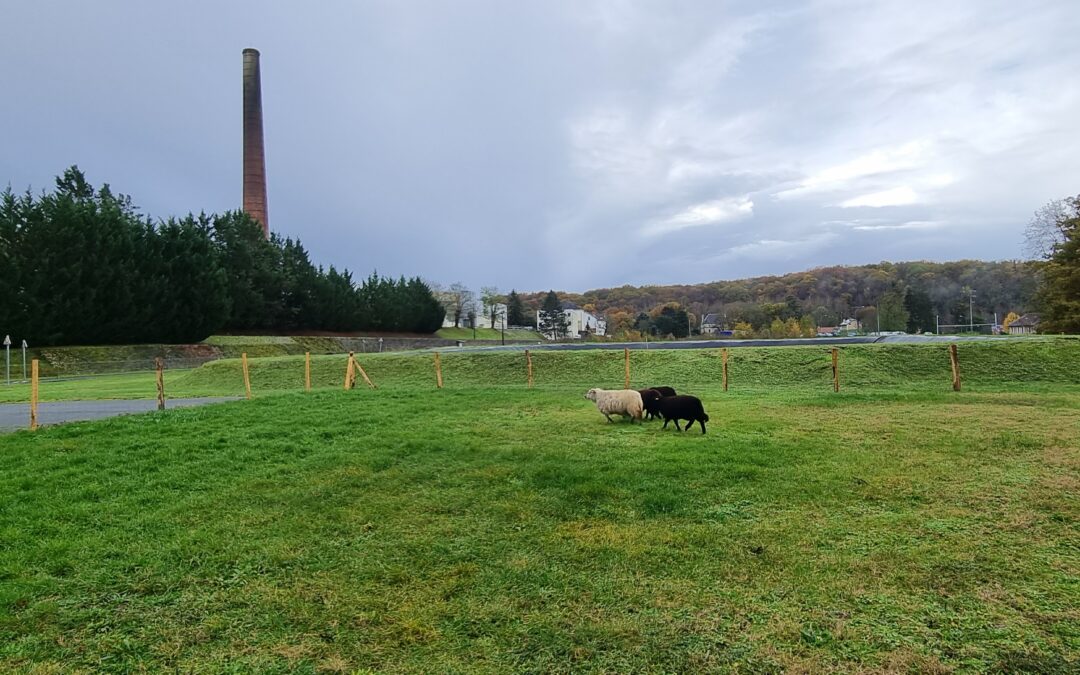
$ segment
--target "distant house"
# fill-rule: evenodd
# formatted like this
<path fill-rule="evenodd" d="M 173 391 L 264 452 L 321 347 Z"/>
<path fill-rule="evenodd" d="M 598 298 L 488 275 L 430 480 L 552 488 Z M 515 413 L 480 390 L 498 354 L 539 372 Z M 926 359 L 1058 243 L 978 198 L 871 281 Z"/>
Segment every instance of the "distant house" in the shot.
<path fill-rule="evenodd" d="M 861 329 L 861 323 L 856 319 L 850 318 L 843 320 L 838 328 L 838 332 L 842 331 L 847 332 L 853 332 Z"/>
<path fill-rule="evenodd" d="M 719 315 L 715 313 L 708 313 L 702 318 L 702 322 L 700 328 L 700 332 L 704 335 L 708 334 L 715 335 L 719 333 L 722 328 L 721 320 Z"/>
<path fill-rule="evenodd" d="M 600 336 L 606 335 L 606 321 L 599 319 L 594 315 L 579 308 L 572 303 L 566 302 L 563 306 L 563 314 L 567 320 L 567 337 L 578 339 L 589 333 Z M 540 330 L 540 313 L 538 311 L 536 329 Z"/>
<path fill-rule="evenodd" d="M 476 313 L 476 328 L 494 328 L 498 330 L 506 328 L 507 306 L 501 302 L 490 307 L 485 305 Z M 448 311 L 444 317 L 443 326 L 445 328 L 455 327 L 453 311 Z M 465 328 L 473 328 L 469 321 L 467 313 L 460 318 L 459 326 Z M 495 315 L 495 321 L 492 323 L 492 309 L 494 309 Z"/>
<path fill-rule="evenodd" d="M 817 328 L 817 337 L 831 337 L 836 335 L 840 327 L 829 327 L 821 326 Z"/>
<path fill-rule="evenodd" d="M 1036 314 L 1026 314 L 1010 324 L 1008 331 L 1010 335 L 1036 334 L 1040 321 L 1040 317 Z"/>

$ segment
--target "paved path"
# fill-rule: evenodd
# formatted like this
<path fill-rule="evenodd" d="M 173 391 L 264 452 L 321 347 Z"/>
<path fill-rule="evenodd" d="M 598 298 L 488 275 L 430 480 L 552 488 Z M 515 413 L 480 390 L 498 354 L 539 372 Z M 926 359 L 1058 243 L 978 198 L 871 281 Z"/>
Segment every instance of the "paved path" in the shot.
<path fill-rule="evenodd" d="M 157 402 L 152 400 L 113 400 L 46 402 L 38 403 L 38 416 L 39 424 L 46 425 L 67 422 L 93 420 L 127 414 L 146 412 L 156 410 Z M 0 433 L 29 427 L 29 403 L 16 403 L 14 404 L 0 404 Z M 176 398 L 167 400 L 167 408 L 186 407 L 237 400 L 237 397 L 206 397 L 204 398 Z"/>

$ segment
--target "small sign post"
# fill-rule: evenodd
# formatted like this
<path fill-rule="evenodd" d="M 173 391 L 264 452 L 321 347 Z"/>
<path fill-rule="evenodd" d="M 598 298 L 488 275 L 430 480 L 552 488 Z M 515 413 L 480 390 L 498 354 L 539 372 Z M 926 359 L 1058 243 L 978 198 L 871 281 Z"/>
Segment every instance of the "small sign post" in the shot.
<path fill-rule="evenodd" d="M 27 342 L 24 338 L 21 345 L 22 351 L 22 375 L 24 382 L 27 378 L 27 350 L 28 346 Z"/>
<path fill-rule="evenodd" d="M 6 381 L 7 385 L 11 385 L 10 372 L 10 352 L 11 340 L 10 335 L 6 335 L 3 343 L 5 347 L 6 365 Z"/>

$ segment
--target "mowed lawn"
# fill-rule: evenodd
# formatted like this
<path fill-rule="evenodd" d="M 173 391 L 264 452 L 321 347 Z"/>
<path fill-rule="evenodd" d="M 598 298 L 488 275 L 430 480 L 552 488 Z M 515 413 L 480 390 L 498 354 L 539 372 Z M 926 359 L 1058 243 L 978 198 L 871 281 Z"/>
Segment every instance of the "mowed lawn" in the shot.
<path fill-rule="evenodd" d="M 792 388 L 753 393 L 698 389 L 712 418 L 708 434 L 660 431 L 660 423 L 608 424 L 576 388 L 340 391 L 290 393 L 207 407 L 0 435 L 0 670 L 275 672 L 424 671 L 428 672 L 675 671 L 977 671 L 1003 669 L 1063 672 L 1077 668 L 1080 634 L 1080 391 L 1047 385 L 1038 390 L 1004 393 L 899 390 L 838 394 Z"/>

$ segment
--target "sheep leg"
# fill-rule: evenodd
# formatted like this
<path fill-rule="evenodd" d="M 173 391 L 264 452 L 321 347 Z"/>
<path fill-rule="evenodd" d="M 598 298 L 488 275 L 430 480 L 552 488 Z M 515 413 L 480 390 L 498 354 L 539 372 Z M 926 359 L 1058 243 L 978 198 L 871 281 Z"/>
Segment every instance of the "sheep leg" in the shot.
<path fill-rule="evenodd" d="M 613 421 L 608 413 L 605 412 L 603 413 L 609 423 L 613 423 Z"/>
<path fill-rule="evenodd" d="M 664 424 L 662 428 L 662 429 L 666 429 L 670 419 L 666 418 L 665 419 Z"/>
<path fill-rule="evenodd" d="M 702 420 L 698 420 L 701 427 L 702 432 L 703 436 L 706 433 L 705 422 Z"/>
<path fill-rule="evenodd" d="M 682 431 L 684 430 L 680 428 L 679 424 L 679 420 L 678 418 L 674 418 L 675 427 L 677 431 Z"/>

